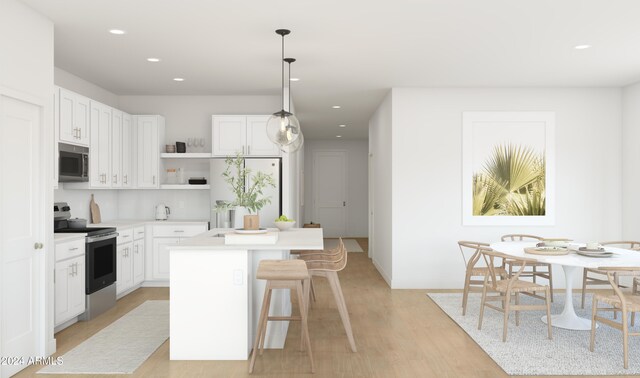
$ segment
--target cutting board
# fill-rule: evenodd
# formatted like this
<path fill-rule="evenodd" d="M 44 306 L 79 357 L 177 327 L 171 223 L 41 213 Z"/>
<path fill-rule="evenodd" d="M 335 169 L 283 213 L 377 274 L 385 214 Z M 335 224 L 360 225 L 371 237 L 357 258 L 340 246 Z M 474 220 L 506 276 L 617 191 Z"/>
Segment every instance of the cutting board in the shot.
<path fill-rule="evenodd" d="M 101 218 L 100 209 L 97 203 L 95 202 L 93 193 L 91 195 L 90 206 L 90 210 L 92 223 L 96 224 L 97 223 L 101 223 Z"/>

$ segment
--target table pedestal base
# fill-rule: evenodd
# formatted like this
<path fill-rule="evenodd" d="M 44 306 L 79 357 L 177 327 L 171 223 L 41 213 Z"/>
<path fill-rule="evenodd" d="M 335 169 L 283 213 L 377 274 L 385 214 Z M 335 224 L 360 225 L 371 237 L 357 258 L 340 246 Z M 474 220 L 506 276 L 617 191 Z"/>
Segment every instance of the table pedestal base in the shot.
<path fill-rule="evenodd" d="M 564 273 L 565 273 L 566 287 L 564 308 L 561 314 L 551 316 L 552 322 L 552 326 L 566 329 L 584 331 L 591 330 L 591 320 L 577 316 L 574 309 L 573 302 L 572 287 L 575 276 L 578 271 L 578 267 L 568 266 L 563 266 Z M 542 321 L 547 324 L 547 316 L 542 316 Z"/>

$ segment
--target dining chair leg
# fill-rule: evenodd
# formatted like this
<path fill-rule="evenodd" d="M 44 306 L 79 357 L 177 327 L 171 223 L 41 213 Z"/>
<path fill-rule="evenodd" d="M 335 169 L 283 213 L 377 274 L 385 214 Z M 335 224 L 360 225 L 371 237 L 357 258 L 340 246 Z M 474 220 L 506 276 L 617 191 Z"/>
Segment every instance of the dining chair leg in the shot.
<path fill-rule="evenodd" d="M 592 353 L 594 351 L 595 343 L 596 322 L 597 306 L 598 302 L 597 297 L 596 299 L 594 295 L 592 307 L 591 324 L 590 346 L 589 349 Z"/>
<path fill-rule="evenodd" d="M 584 309 L 585 300 L 587 285 L 587 271 L 585 267 L 583 270 L 582 295 L 581 293 L 581 308 Z"/>
<path fill-rule="evenodd" d="M 614 282 L 617 287 L 619 287 L 619 277 L 620 276 L 616 275 L 614 277 Z M 617 312 L 614 308 L 613 314 L 613 318 L 616 319 L 617 319 L 618 311 Z"/>
<path fill-rule="evenodd" d="M 537 273 L 537 267 L 535 264 L 532 268 L 532 277 L 533 283 L 536 283 Z"/>
<path fill-rule="evenodd" d="M 623 341 L 623 348 L 624 364 L 624 368 L 628 370 L 628 339 L 629 333 L 627 319 L 628 313 L 626 308 L 622 308 L 622 319 Z"/>
<path fill-rule="evenodd" d="M 463 290 L 462 312 L 463 317 L 464 316 L 466 315 L 466 310 L 468 297 L 470 286 L 470 281 L 471 277 L 470 273 L 466 273 L 465 278 L 465 282 Z"/>
<path fill-rule="evenodd" d="M 554 301 L 553 280 L 552 269 L 552 268 L 551 264 L 548 264 L 547 267 L 549 280 L 548 278 L 550 293 L 551 299 L 550 297 L 552 304 Z"/>
<path fill-rule="evenodd" d="M 509 293 L 505 293 L 505 297 L 506 297 L 504 302 L 505 304 L 504 311 L 504 315 L 503 336 L 503 342 L 506 342 L 507 337 L 508 321 L 509 317 L 510 305 L 511 297 L 510 299 L 511 294 Z"/>
<path fill-rule="evenodd" d="M 481 330 L 483 319 L 484 310 L 485 306 L 487 290 L 487 286 L 483 285 L 481 304 L 479 316 L 478 326 L 478 330 Z"/>
<path fill-rule="evenodd" d="M 298 281 L 296 287 L 298 301 L 299 305 L 299 309 L 301 318 L 301 331 L 304 336 L 306 340 L 306 347 L 308 355 L 310 360 L 312 373 L 315 373 L 315 368 L 311 346 L 310 342 L 310 338 L 308 328 L 308 320 L 306 312 L 306 306 L 303 291 L 302 282 Z"/>
<path fill-rule="evenodd" d="M 312 278 L 311 276 L 308 280 L 304 280 L 302 285 L 303 289 L 303 295 L 305 302 L 305 308 L 307 319 L 309 315 L 310 303 L 310 293 L 312 285 Z M 304 334 L 301 330 L 300 349 L 302 352 L 304 349 L 304 345 L 305 341 L 304 336 Z"/>
<path fill-rule="evenodd" d="M 637 313 L 633 312 L 631 314 L 631 326 L 634 327 L 635 325 L 635 314 Z"/>
<path fill-rule="evenodd" d="M 547 323 L 548 333 L 548 337 L 551 341 L 552 339 L 552 321 L 550 309 L 552 296 L 550 287 L 546 287 L 545 291 L 546 291 L 545 295 L 546 309 Z"/>
<path fill-rule="evenodd" d="M 309 283 L 310 281 L 311 296 L 313 300 L 313 302 L 316 302 L 316 295 L 315 288 L 313 282 L 313 278 L 310 278 Z"/>
<path fill-rule="evenodd" d="M 516 326 L 519 326 L 520 322 L 520 311 L 517 309 L 519 305 L 519 293 L 516 292 L 514 296 L 515 296 L 515 304 L 516 308 L 515 313 L 516 322 Z"/>
<path fill-rule="evenodd" d="M 256 332 L 256 338 L 253 347 L 251 361 L 250 359 L 249 371 L 250 375 L 253 372 L 256 358 L 258 353 L 258 348 L 262 333 L 262 329 L 265 325 L 265 320 L 267 316 L 268 307 L 264 306 L 264 305 L 268 299 L 270 288 L 269 283 L 266 284 L 263 300 L 263 305 L 261 310 L 260 317 L 258 323 L 258 328 Z"/>
<path fill-rule="evenodd" d="M 266 333 L 268 326 L 268 319 L 270 307 L 270 303 L 272 294 L 272 292 L 270 285 L 265 300 L 267 302 L 263 302 L 263 307 L 265 310 L 265 316 L 263 320 L 261 317 L 261 321 L 263 321 L 261 328 L 259 348 L 259 355 L 263 355 L 265 341 L 266 337 Z"/>
<path fill-rule="evenodd" d="M 356 347 L 349 316 L 344 297 L 341 288 L 337 272 L 331 271 L 327 273 L 327 278 L 334 295 L 335 300 L 338 308 L 339 313 L 341 317 L 349 343 L 353 352 L 358 352 Z"/>

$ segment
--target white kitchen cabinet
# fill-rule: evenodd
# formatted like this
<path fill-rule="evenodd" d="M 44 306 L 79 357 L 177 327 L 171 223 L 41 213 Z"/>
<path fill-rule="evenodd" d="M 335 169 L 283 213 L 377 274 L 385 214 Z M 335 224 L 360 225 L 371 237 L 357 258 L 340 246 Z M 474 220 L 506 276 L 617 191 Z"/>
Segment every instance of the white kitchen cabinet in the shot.
<path fill-rule="evenodd" d="M 123 112 L 122 115 L 122 132 L 121 155 L 121 186 L 124 188 L 134 188 L 133 165 L 133 131 L 132 116 Z"/>
<path fill-rule="evenodd" d="M 164 130 L 165 124 L 164 117 L 156 115 L 145 115 L 143 116 L 134 116 L 137 132 L 137 160 L 137 166 L 136 179 L 138 188 L 159 188 L 160 180 L 160 155 L 162 147 L 162 143 L 164 143 Z"/>
<path fill-rule="evenodd" d="M 59 147 L 58 143 L 59 139 L 59 99 L 60 89 L 56 88 L 54 92 L 53 101 L 53 114 L 54 136 L 53 146 L 54 156 L 52 163 L 53 163 L 53 188 L 58 190 L 59 184 Z"/>
<path fill-rule="evenodd" d="M 132 256 L 133 248 L 133 243 L 127 243 L 117 246 L 116 265 L 116 293 L 119 295 L 133 286 Z"/>
<path fill-rule="evenodd" d="M 270 117 L 271 116 L 246 116 L 247 136 L 247 149 L 246 156 L 280 156 L 281 152 L 277 145 L 272 142 L 268 137 L 266 130 L 266 124 Z"/>
<path fill-rule="evenodd" d="M 84 238 L 68 242 L 56 244 L 55 249 L 56 262 L 55 267 L 55 301 L 54 305 L 55 309 L 54 322 L 56 326 L 66 322 L 81 314 L 85 311 L 85 249 Z"/>
<path fill-rule="evenodd" d="M 134 241 L 133 246 L 132 264 L 133 276 L 133 281 L 132 285 L 135 286 L 140 285 L 145 279 L 145 243 L 144 239 Z"/>
<path fill-rule="evenodd" d="M 91 129 L 90 159 L 90 186 L 97 188 L 107 188 L 111 187 L 111 141 L 112 108 L 97 102 L 91 101 L 91 115 L 90 119 Z"/>
<path fill-rule="evenodd" d="M 214 115 L 212 118 L 212 156 L 219 157 L 233 156 L 240 153 L 246 156 L 280 156 L 280 149 L 269 140 L 266 131 L 266 124 L 270 116 L 259 115 L 253 116 L 240 115 L 228 116 L 220 116 Z"/>
<path fill-rule="evenodd" d="M 177 244 L 180 240 L 180 238 L 154 238 L 153 241 L 152 266 L 152 280 L 169 280 L 169 251 L 166 246 Z"/>
<path fill-rule="evenodd" d="M 122 187 L 122 145 L 123 123 L 123 115 L 121 111 L 112 108 L 111 140 L 111 173 L 109 178 L 111 182 L 111 188 L 117 188 Z"/>
<path fill-rule="evenodd" d="M 90 99 L 62 88 L 59 88 L 59 122 L 58 137 L 59 141 L 72 144 L 85 146 L 89 146 L 90 128 Z"/>

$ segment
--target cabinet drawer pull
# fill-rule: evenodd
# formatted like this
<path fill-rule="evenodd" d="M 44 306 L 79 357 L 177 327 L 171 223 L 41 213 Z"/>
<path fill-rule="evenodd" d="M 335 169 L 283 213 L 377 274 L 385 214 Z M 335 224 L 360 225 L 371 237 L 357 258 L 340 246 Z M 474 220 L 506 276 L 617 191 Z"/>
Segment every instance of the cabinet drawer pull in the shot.
<path fill-rule="evenodd" d="M 117 174 L 116 173 L 113 177 L 114 182 L 113 180 L 113 182 L 117 184 L 118 182 Z"/>
<path fill-rule="evenodd" d="M 174 230 L 175 233 L 182 233 L 185 231 L 183 230 Z"/>
<path fill-rule="evenodd" d="M 74 251 L 80 249 L 77 247 L 73 247 L 75 248 L 70 248 L 69 251 Z"/>

